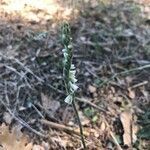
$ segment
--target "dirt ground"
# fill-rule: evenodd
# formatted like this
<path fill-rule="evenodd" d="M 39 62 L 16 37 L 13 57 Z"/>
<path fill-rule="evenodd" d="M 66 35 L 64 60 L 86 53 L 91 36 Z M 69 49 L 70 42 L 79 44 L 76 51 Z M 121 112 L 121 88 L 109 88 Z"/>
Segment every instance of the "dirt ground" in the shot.
<path fill-rule="evenodd" d="M 49 0 L 1 0 L 0 3 L 0 111 L 0 148 L 10 150 L 78 150 L 82 150 L 82 145 L 79 132 L 78 124 L 71 105 L 67 105 L 64 101 L 66 96 L 62 73 L 63 68 L 62 61 L 63 57 L 62 53 L 61 32 L 60 27 L 63 21 L 67 20 L 71 26 L 74 52 L 73 61 L 77 69 L 77 76 L 79 89 L 76 94 L 76 103 L 84 130 L 85 140 L 87 148 L 89 150 L 149 150 L 150 144 L 150 59 L 150 0 L 133 1 L 105 0 L 94 0 L 90 1 L 86 0 L 71 1 Z"/>

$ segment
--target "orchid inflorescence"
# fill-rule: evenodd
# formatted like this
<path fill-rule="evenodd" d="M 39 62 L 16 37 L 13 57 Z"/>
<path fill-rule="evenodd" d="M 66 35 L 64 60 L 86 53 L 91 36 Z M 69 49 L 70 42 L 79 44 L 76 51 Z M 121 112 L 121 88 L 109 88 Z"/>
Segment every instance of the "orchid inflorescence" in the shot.
<path fill-rule="evenodd" d="M 72 64 L 72 60 L 73 50 L 71 34 L 70 28 L 69 24 L 65 22 L 64 24 L 63 22 L 62 29 L 62 42 L 64 46 L 63 52 L 64 58 L 63 65 L 64 63 L 63 73 L 65 85 L 67 93 L 67 97 L 65 98 L 65 102 L 69 104 L 72 104 L 73 99 L 75 92 L 78 88 L 78 86 L 76 84 L 77 80 L 75 76 L 76 72 L 74 64 Z"/>
<path fill-rule="evenodd" d="M 74 98 L 75 100 L 75 93 L 78 88 L 78 86 L 76 84 L 77 80 L 75 76 L 76 72 L 74 64 L 72 64 L 73 48 L 72 43 L 71 32 L 69 24 L 66 21 L 62 26 L 62 41 L 64 48 L 62 51 L 63 51 L 64 58 L 63 65 L 63 71 L 64 81 L 67 93 L 67 97 L 65 98 L 65 102 L 69 104 L 72 104 L 74 110 L 77 118 L 78 120 L 78 124 L 79 124 L 81 140 L 83 145 L 83 148 L 86 149 L 86 145 L 85 144 L 83 132 L 82 125 L 80 119 L 75 103 Z"/>

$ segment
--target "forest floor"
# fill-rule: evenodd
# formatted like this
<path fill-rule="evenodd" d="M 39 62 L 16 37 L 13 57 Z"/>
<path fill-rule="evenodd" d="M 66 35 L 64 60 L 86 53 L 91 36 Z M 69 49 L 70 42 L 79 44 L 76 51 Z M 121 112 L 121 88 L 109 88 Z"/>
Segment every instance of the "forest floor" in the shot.
<path fill-rule="evenodd" d="M 79 89 L 76 94 L 76 103 L 84 130 L 85 139 L 86 145 L 88 150 L 134 150 L 150 150 L 150 0 L 119 1 L 107 0 L 102 1 L 94 0 L 90 1 L 62 2 L 58 0 L 1 0 L 0 3 L 0 111 L 0 149 L 15 150 L 78 150 L 82 149 L 82 145 L 79 132 L 78 124 L 71 105 L 67 105 L 64 101 L 66 96 L 62 73 L 63 68 L 62 61 L 63 57 L 62 52 L 62 46 L 60 37 L 61 33 L 60 29 L 61 23 L 65 20 L 70 21 L 73 41 L 74 54 L 73 61 L 77 69 L 77 76 Z"/>

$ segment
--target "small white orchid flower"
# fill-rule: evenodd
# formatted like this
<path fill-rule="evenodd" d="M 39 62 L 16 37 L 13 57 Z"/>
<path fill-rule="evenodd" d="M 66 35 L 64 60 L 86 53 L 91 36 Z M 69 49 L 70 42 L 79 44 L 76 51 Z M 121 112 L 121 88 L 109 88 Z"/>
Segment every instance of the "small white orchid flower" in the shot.
<path fill-rule="evenodd" d="M 74 64 L 71 64 L 71 69 L 74 70 L 75 68 Z"/>
<path fill-rule="evenodd" d="M 75 78 L 75 73 L 71 71 L 69 73 L 69 77 L 71 81 L 75 84 L 77 81 L 76 76 Z"/>
<path fill-rule="evenodd" d="M 77 81 L 77 79 L 75 77 L 73 78 L 74 77 L 70 78 L 73 83 L 76 83 Z"/>
<path fill-rule="evenodd" d="M 73 98 L 73 97 L 70 93 L 65 99 L 64 101 L 69 104 L 72 104 Z"/>
<path fill-rule="evenodd" d="M 74 93 L 78 88 L 79 87 L 75 84 L 71 82 L 69 82 L 71 92 Z"/>

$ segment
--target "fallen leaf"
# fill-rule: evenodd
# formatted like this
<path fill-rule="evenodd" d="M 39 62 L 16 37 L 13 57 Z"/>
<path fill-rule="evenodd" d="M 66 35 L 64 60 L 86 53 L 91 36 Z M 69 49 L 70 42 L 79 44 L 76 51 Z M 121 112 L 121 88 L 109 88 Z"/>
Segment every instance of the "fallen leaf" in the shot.
<path fill-rule="evenodd" d="M 120 118 L 121 121 L 123 126 L 124 132 L 123 137 L 124 145 L 128 145 L 130 147 L 132 143 L 132 130 L 131 132 L 132 126 L 132 113 L 129 111 L 125 111 L 121 113 Z"/>
<path fill-rule="evenodd" d="M 4 124 L 3 123 L 0 127 L 0 145 L 2 146 L 3 150 L 32 150 L 32 143 L 28 143 L 27 139 L 26 137 L 22 135 L 18 140 L 18 138 L 15 132 L 15 131 L 12 130 L 12 131 L 10 134 L 9 127 Z M 21 131 L 20 132 L 21 134 Z"/>
<path fill-rule="evenodd" d="M 34 145 L 32 150 L 45 150 L 42 146 L 38 145 Z"/>
<path fill-rule="evenodd" d="M 106 131 L 106 123 L 103 121 L 102 121 L 100 126 L 100 130 L 103 132 Z"/>
<path fill-rule="evenodd" d="M 43 141 L 42 144 L 42 145 L 44 148 L 44 150 L 49 150 L 50 148 L 50 146 L 48 142 Z"/>
<path fill-rule="evenodd" d="M 96 87 L 95 87 L 91 85 L 90 86 L 89 84 L 88 89 L 90 93 L 95 93 L 96 91 Z"/>
<path fill-rule="evenodd" d="M 44 108 L 48 110 L 48 108 L 51 112 L 52 113 L 56 112 L 56 109 L 57 111 L 60 106 L 60 102 L 55 100 L 51 100 L 48 96 L 43 93 L 41 93 L 42 105 L 43 103 Z"/>
<path fill-rule="evenodd" d="M 129 88 L 128 89 L 129 94 L 128 92 L 128 94 L 131 99 L 134 99 L 135 97 L 135 92 Z"/>
<path fill-rule="evenodd" d="M 82 111 L 79 111 L 80 120 L 81 120 L 83 126 L 87 126 L 90 122 L 90 120 L 84 115 Z"/>
<path fill-rule="evenodd" d="M 62 113 L 62 119 L 65 125 L 66 124 L 73 125 L 74 123 L 72 120 L 72 119 L 74 115 L 74 113 L 71 107 L 66 107 L 66 108 L 64 111 L 63 108 L 60 112 L 61 115 Z"/>

